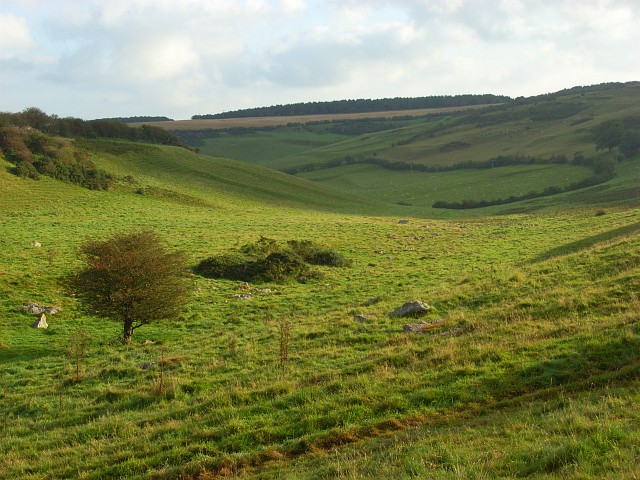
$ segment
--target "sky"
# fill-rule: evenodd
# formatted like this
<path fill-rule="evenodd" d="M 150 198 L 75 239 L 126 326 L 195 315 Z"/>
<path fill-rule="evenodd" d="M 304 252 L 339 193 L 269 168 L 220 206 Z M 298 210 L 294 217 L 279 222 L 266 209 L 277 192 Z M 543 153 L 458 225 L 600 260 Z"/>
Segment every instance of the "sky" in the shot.
<path fill-rule="evenodd" d="M 61 117 L 98 118 L 148 115 L 184 119 L 194 115 L 289 103 L 350 99 L 493 93 L 512 97 L 540 95 L 579 85 L 640 80 L 640 0 L 147 0 L 0 0 L 0 111 L 16 112 L 32 106 Z"/>

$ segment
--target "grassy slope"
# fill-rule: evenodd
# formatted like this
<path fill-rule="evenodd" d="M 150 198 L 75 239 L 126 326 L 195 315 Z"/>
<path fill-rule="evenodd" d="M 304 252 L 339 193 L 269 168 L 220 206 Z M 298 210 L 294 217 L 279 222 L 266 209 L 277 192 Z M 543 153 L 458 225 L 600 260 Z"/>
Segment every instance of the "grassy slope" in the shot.
<path fill-rule="evenodd" d="M 132 187 L 110 192 L 92 192 L 46 179 L 35 183 L 0 172 L 2 228 L 0 361 L 4 426 L 0 470 L 5 478 L 168 478 L 207 471 L 251 477 L 297 478 L 374 477 L 381 471 L 400 476 L 469 477 L 511 477 L 531 474 L 594 477 L 633 474 L 640 455 L 633 423 L 640 365 L 638 330 L 638 209 L 619 208 L 597 217 L 592 208 L 563 213 L 458 222 L 413 219 L 409 225 L 396 225 L 394 220 L 265 205 L 263 193 L 246 190 L 249 198 L 231 195 L 234 182 L 204 184 L 202 170 L 221 173 L 221 163 L 163 148 L 164 155 L 120 158 L 105 155 L 98 163 L 155 187 L 151 194 L 136 195 Z M 119 332 L 118 325 L 78 315 L 72 300 L 60 292 L 55 279 L 78 265 L 73 251 L 82 240 L 136 228 L 155 228 L 174 246 L 188 250 L 193 261 L 267 235 L 278 239 L 309 238 L 328 243 L 356 261 L 352 269 L 327 270 L 325 280 L 307 285 L 270 285 L 277 292 L 260 294 L 250 301 L 234 299 L 237 283 L 194 278 L 194 296 L 179 322 L 143 327 L 137 340 L 154 339 L 155 345 L 123 347 L 109 343 Z M 385 315 L 407 299 L 429 300 L 437 311 L 427 319 L 444 318 L 444 326 L 425 336 L 406 336 L 401 329 L 402 322 Z M 16 311 L 18 305 L 30 301 L 64 306 L 47 331 L 30 330 L 33 317 Z M 91 339 L 81 381 L 74 382 L 73 366 L 65 354 L 80 327 Z M 278 368 L 277 318 L 287 318 L 292 324 L 290 362 L 283 373 Z M 156 394 L 161 356 L 168 358 L 169 391 Z M 366 324 L 353 322 L 355 312 L 373 316 Z M 438 334 L 460 328 L 459 334 L 442 337 Z"/>
<path fill-rule="evenodd" d="M 541 476 L 595 478 L 638 475 L 637 403 L 640 368 L 638 207 L 606 206 L 606 215 L 594 215 L 602 206 L 546 213 L 460 221 L 410 218 L 409 225 L 399 225 L 392 218 L 348 213 L 350 199 L 334 200 L 321 188 L 304 194 L 312 210 L 303 208 L 301 185 L 293 179 L 163 147 L 150 153 L 96 156 L 97 163 L 121 175 L 132 174 L 138 182 L 109 192 L 93 192 L 47 179 L 36 182 L 17 179 L 0 168 L 0 400 L 3 434 L 0 450 L 1 478 L 172 478 L 213 472 L 263 478 L 350 478 L 387 476 L 440 478 Z M 351 269 L 326 269 L 324 280 L 306 285 L 268 285 L 273 292 L 255 293 L 252 301 L 236 299 L 238 283 L 194 278 L 194 298 L 175 323 L 149 325 L 137 331 L 137 342 L 151 338 L 155 344 L 124 347 L 110 341 L 120 333 L 118 325 L 78 314 L 73 300 L 62 293 L 55 279 L 78 266 L 74 251 L 83 240 L 139 228 L 154 228 L 174 247 L 188 250 L 192 262 L 266 236 L 281 240 L 307 238 L 329 244 L 355 261 Z M 402 332 L 403 321 L 385 316 L 396 306 L 410 299 L 423 299 L 435 307 L 427 320 L 444 319 L 442 326 L 425 335 L 409 336 Z M 63 306 L 63 313 L 49 317 L 50 329 L 41 332 L 28 328 L 34 317 L 16 310 L 27 301 Z M 67 353 L 79 328 L 92 339 L 77 382 Z M 285 370 L 278 369 L 278 318 L 291 321 L 290 360 Z M 167 359 L 168 392 L 158 394 L 159 362 Z M 372 316 L 364 324 L 353 321 L 354 312 Z"/>
<path fill-rule="evenodd" d="M 283 128 L 241 136 L 224 134 L 216 138 L 207 139 L 201 149 L 205 153 L 223 152 L 224 156 L 280 169 L 350 157 L 374 157 L 391 161 L 445 166 L 472 160 L 482 161 L 501 155 L 526 155 L 544 157 L 560 154 L 572 158 L 578 151 L 588 157 L 598 156 L 588 132 L 594 126 L 608 119 L 640 115 L 640 82 L 624 84 L 621 88 L 560 96 L 556 99 L 541 98 L 536 104 L 509 105 L 471 113 L 434 116 L 406 121 L 402 128 L 354 137 L 328 135 L 328 125 L 299 126 Z M 414 205 L 406 210 L 407 215 L 441 215 L 428 207 L 436 200 L 460 201 L 464 199 L 477 200 L 521 195 L 531 190 L 541 191 L 550 186 L 560 187 L 581 180 L 589 174 L 584 169 L 565 166 L 548 166 L 542 175 L 530 175 L 531 167 L 515 167 L 478 172 L 473 170 L 428 175 L 416 172 L 393 172 L 377 167 L 341 167 L 307 173 L 300 176 L 354 193 L 386 200 L 392 204 L 400 200 Z M 560 105 L 577 104 L 583 106 L 579 112 L 558 120 L 531 120 L 531 111 L 555 102 Z M 467 144 L 466 148 L 442 149 L 443 146 L 456 142 Z M 491 213 L 511 210 L 513 205 L 485 210 Z M 542 204 L 565 202 L 565 195 L 550 201 L 543 199 Z M 628 169 L 620 168 L 617 175 L 625 175 Z M 623 179 L 632 183 L 634 175 Z"/>
<path fill-rule="evenodd" d="M 137 145 L 134 151 L 120 155 L 103 153 L 91 158 L 97 165 L 121 176 L 132 175 L 140 187 L 157 187 L 169 195 L 173 192 L 189 197 L 195 202 L 201 201 L 213 206 L 225 208 L 230 204 L 251 208 L 268 206 L 282 208 L 316 208 L 324 210 L 349 211 L 373 208 L 368 206 L 371 202 L 355 196 L 309 182 L 303 182 L 278 172 L 222 158 L 212 158 L 196 154 L 183 149 L 172 147 L 149 146 L 140 151 Z"/>

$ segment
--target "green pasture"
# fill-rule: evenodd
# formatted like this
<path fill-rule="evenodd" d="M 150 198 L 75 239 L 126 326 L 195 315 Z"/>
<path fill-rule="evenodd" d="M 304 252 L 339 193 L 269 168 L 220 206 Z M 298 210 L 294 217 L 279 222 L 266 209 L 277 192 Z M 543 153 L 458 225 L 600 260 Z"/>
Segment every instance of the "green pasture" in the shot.
<path fill-rule="evenodd" d="M 438 200 L 460 201 L 466 198 L 474 199 L 504 197 L 578 182 L 588 176 L 585 169 L 565 167 L 536 168 L 535 173 L 528 167 L 508 178 L 513 172 L 499 169 L 483 172 L 471 169 L 433 176 L 419 175 L 406 170 L 399 172 L 368 166 L 356 166 L 321 169 L 322 164 L 346 158 L 382 160 L 445 167 L 467 162 L 483 162 L 499 156 L 523 156 L 547 158 L 563 155 L 570 161 L 577 155 L 595 159 L 604 154 L 595 150 L 591 129 L 606 120 L 640 118 L 640 84 L 632 82 L 607 89 L 536 97 L 535 101 L 520 101 L 479 110 L 441 114 L 409 119 L 391 119 L 396 129 L 350 136 L 330 134 L 331 124 L 282 127 L 240 135 L 220 134 L 216 137 L 205 139 L 202 152 L 241 160 L 281 170 L 313 164 L 320 168 L 299 176 L 353 193 L 364 193 L 381 201 L 410 203 L 423 206 Z M 412 210 L 416 214 L 424 214 L 424 210 Z"/>
<path fill-rule="evenodd" d="M 279 128 L 274 131 L 267 130 L 241 134 L 220 133 L 218 137 L 204 139 L 203 144 L 198 146 L 201 153 L 218 157 L 231 158 L 277 169 L 287 157 L 298 155 L 349 138 L 344 135 L 330 134 L 328 125 L 318 125 L 316 126 L 296 126 Z"/>
<path fill-rule="evenodd" d="M 186 478 L 372 478 L 380 475 L 404 478 L 631 477 L 638 474 L 637 400 L 640 369 L 640 237 L 634 183 L 635 161 L 621 163 L 612 183 L 551 199 L 523 202 L 527 208 L 547 208 L 534 213 L 472 218 L 458 211 L 440 220 L 423 214 L 399 215 L 407 208 L 375 198 L 354 194 L 265 169 L 168 147 L 146 147 L 116 142 L 94 142 L 92 161 L 119 177 L 117 188 L 100 193 L 46 178 L 36 181 L 11 176 L 7 161 L 0 164 L 0 479 L 87 478 L 167 479 Z M 263 235 L 277 240 L 310 239 L 339 251 L 354 263 L 348 268 L 319 267 L 323 278 L 305 284 L 256 284 L 250 300 L 236 297 L 248 290 L 239 282 L 192 277 L 192 296 L 178 319 L 140 327 L 129 347 L 118 343 L 121 325 L 81 314 L 74 298 L 65 293 L 58 279 L 80 267 L 76 249 L 85 241 L 145 228 L 158 232 L 169 248 L 185 250 L 192 264 L 210 255 L 233 251 Z M 508 178 L 541 183 L 583 173 L 575 167 L 537 166 L 505 170 L 502 181 L 485 185 L 484 192 L 515 188 Z M 390 311 L 410 300 L 423 300 L 433 307 L 424 320 L 436 326 L 423 335 L 405 334 L 402 325 L 418 320 L 389 318 Z M 48 330 L 30 329 L 36 317 L 19 310 L 27 302 L 58 306 L 62 312 L 48 317 Z M 280 364 L 280 325 L 289 324 L 288 363 Z M 73 356 L 82 335 L 90 339 L 84 356 Z M 489 210 L 504 212 L 520 204 Z"/>
<path fill-rule="evenodd" d="M 506 167 L 490 169 L 463 170 L 437 173 L 415 172 L 385 170 L 375 165 L 364 165 L 347 166 L 304 173 L 298 176 L 341 190 L 392 203 L 401 203 L 417 207 L 418 211 L 425 212 L 436 200 L 457 201 L 464 199 L 499 199 L 534 191 L 538 192 L 551 185 L 562 187 L 591 176 L 592 172 L 589 168 L 564 165 L 537 165 Z"/>

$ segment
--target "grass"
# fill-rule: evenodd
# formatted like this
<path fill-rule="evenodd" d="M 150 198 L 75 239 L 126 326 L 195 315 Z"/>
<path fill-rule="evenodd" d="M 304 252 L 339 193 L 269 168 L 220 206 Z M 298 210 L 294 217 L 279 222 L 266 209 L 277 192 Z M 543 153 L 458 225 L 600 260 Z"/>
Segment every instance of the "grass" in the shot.
<path fill-rule="evenodd" d="M 467 170 L 436 173 L 415 172 L 409 175 L 405 172 L 384 170 L 380 167 L 373 165 L 353 165 L 299 174 L 301 177 L 351 193 L 364 195 L 391 203 L 402 203 L 427 209 L 437 200 L 454 201 L 462 199 L 503 198 L 532 191 L 541 191 L 550 185 L 563 187 L 573 182 L 579 181 L 592 175 L 592 171 L 584 167 L 577 167 L 566 165 L 535 165 L 519 167 L 505 167 L 482 170 Z"/>
<path fill-rule="evenodd" d="M 0 477 L 10 479 L 81 478 L 375 478 L 396 476 L 402 478 L 632 478 L 640 473 L 637 402 L 640 367 L 640 244 L 634 174 L 638 160 L 618 164 L 618 176 L 604 186 L 490 210 L 499 217 L 443 212 L 440 218 L 397 214 L 406 208 L 368 199 L 263 169 L 167 147 L 146 150 L 97 141 L 93 161 L 122 179 L 113 191 L 95 192 L 46 178 L 34 182 L 8 174 L 9 163 L 0 163 L 0 219 Z M 324 278 L 306 283 L 254 284 L 194 277 L 192 299 L 175 321 L 149 324 L 136 331 L 132 346 L 116 342 L 122 326 L 80 313 L 73 298 L 63 292 L 57 279 L 79 267 L 76 248 L 87 239 L 103 239 L 114 233 L 146 229 L 158 231 L 170 248 L 186 250 L 191 264 L 267 237 L 277 240 L 308 239 L 341 252 L 353 263 L 347 268 L 319 267 Z M 433 307 L 423 321 L 443 321 L 423 335 L 405 335 L 402 325 L 416 320 L 390 319 L 387 314 L 407 300 L 424 300 Z M 28 301 L 62 307 L 61 313 L 48 316 L 48 330 L 31 330 L 34 317 L 19 310 Z M 507 213 L 509 208 L 529 209 L 528 213 Z M 250 290 L 251 300 L 237 297 Z"/>
<path fill-rule="evenodd" d="M 610 90 L 567 94 L 540 98 L 534 103 L 517 103 L 468 111 L 443 112 L 422 117 L 394 121 L 399 127 L 391 130 L 348 137 L 330 134 L 328 125 L 285 126 L 244 135 L 222 135 L 204 140 L 203 153 L 221 155 L 282 170 L 312 164 L 320 165 L 347 157 L 365 158 L 445 167 L 471 161 L 481 162 L 502 155 L 520 155 L 546 158 L 561 154 L 572 160 L 577 153 L 589 158 L 600 156 L 590 136 L 590 129 L 609 119 L 640 116 L 639 83 L 631 82 Z M 434 183 L 448 187 L 440 198 L 433 198 L 433 189 L 422 187 L 425 175 L 417 175 L 409 171 L 396 172 L 368 166 L 329 168 L 299 175 L 355 194 L 372 196 L 392 204 L 399 201 L 425 206 L 436 200 L 459 202 L 465 199 L 478 200 L 484 197 L 465 197 L 470 193 L 484 190 L 493 195 L 496 189 L 505 191 L 504 197 L 526 194 L 533 187 L 537 192 L 549 187 L 578 182 L 587 176 L 583 168 L 569 169 L 565 166 L 558 170 L 545 169 L 545 173 L 528 178 L 529 169 L 520 169 L 521 175 L 505 182 L 500 168 L 486 176 L 471 169 L 449 175 L 442 174 Z M 543 109 L 560 108 L 564 105 L 579 105 L 564 118 L 547 117 L 542 119 L 535 113 Z M 478 179 L 478 187 L 461 188 L 450 183 L 449 178 Z M 411 213 L 418 215 L 440 215 L 432 211 L 415 208 Z"/>

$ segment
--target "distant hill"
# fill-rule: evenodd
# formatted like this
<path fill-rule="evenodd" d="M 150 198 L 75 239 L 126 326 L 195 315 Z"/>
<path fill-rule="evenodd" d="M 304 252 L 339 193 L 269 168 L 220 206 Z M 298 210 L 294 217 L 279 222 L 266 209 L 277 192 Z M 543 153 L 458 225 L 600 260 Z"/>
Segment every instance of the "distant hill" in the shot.
<path fill-rule="evenodd" d="M 152 122 L 170 122 L 175 120 L 168 117 L 162 116 L 134 116 L 132 117 L 122 117 L 102 118 L 97 120 L 111 121 L 115 121 L 123 123 L 129 123 Z"/>
<path fill-rule="evenodd" d="M 177 131 L 181 122 L 166 124 L 179 139 L 202 153 L 245 161 L 279 170 L 355 194 L 405 207 L 407 212 L 433 215 L 433 207 L 486 209 L 541 198 L 551 202 L 584 201 L 586 194 L 595 204 L 607 198 L 616 201 L 634 201 L 637 195 L 635 169 L 640 143 L 640 82 L 627 82 L 575 87 L 527 98 L 522 97 L 496 105 L 453 107 L 414 115 L 385 112 L 355 114 L 198 120 L 184 121 L 184 130 Z M 280 125 L 267 125 L 267 121 L 279 121 Z M 606 137 L 599 140 L 598 131 Z"/>
<path fill-rule="evenodd" d="M 434 96 L 407 98 L 403 97 L 376 99 L 359 99 L 298 103 L 245 109 L 215 114 L 196 115 L 192 116 L 192 120 L 213 119 L 305 115 L 332 114 L 343 114 L 377 112 L 456 107 L 504 103 L 513 100 L 509 97 L 489 94 L 466 94 L 451 96 Z"/>

